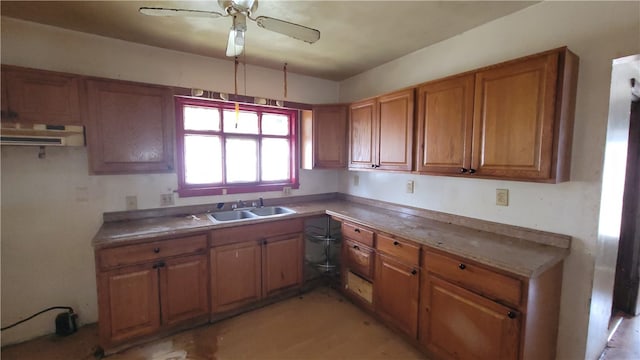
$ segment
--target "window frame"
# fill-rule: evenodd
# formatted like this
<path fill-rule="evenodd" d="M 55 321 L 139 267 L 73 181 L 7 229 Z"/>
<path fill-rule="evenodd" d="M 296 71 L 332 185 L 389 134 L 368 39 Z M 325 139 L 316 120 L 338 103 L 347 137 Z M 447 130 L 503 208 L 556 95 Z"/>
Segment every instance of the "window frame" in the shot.
<path fill-rule="evenodd" d="M 224 132 L 223 110 L 235 110 L 235 103 L 208 99 L 176 96 L 175 102 L 176 135 L 178 190 L 179 197 L 188 197 L 248 193 L 271 191 L 281 191 L 284 187 L 299 188 L 299 157 L 297 151 L 298 110 L 290 109 L 249 104 L 239 103 L 239 111 L 258 112 L 258 134 L 251 134 Z M 184 145 L 185 135 L 194 134 L 215 134 L 220 136 L 222 147 L 221 157 L 223 178 L 221 183 L 197 184 L 188 184 L 185 180 L 185 152 Z M 226 183 L 226 142 L 227 138 L 251 138 L 257 140 L 257 172 L 258 182 Z M 261 146 L 263 138 L 287 138 L 289 142 L 290 163 L 289 176 L 288 180 L 266 181 L 260 181 L 262 163 Z M 218 109 L 220 113 L 221 131 L 184 130 L 184 106 L 198 106 Z M 289 116 L 289 136 L 267 135 L 262 134 L 262 113 L 280 114 Z"/>

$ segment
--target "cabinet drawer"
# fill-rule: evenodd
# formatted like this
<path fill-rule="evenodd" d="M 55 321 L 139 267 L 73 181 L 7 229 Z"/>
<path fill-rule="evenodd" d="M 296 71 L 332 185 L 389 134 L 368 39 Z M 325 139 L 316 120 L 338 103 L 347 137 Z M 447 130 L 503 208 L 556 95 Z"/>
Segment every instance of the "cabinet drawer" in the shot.
<path fill-rule="evenodd" d="M 183 255 L 202 252 L 207 248 L 207 238 L 205 234 L 162 241 L 156 241 L 147 243 L 104 249 L 99 251 L 99 257 L 101 269 L 146 262 L 178 255 Z"/>
<path fill-rule="evenodd" d="M 370 247 L 373 247 L 374 241 L 374 235 L 372 231 L 361 227 L 357 225 L 344 222 L 342 224 L 342 236 L 355 240 L 364 244 Z"/>
<path fill-rule="evenodd" d="M 376 249 L 394 257 L 403 262 L 413 265 L 418 265 L 420 251 L 420 247 L 405 240 L 393 238 L 382 234 L 377 234 L 377 240 Z"/>
<path fill-rule="evenodd" d="M 345 288 L 354 294 L 360 297 L 364 300 L 370 304 L 373 302 L 373 287 L 372 283 L 356 275 L 349 271 L 347 272 Z"/>
<path fill-rule="evenodd" d="M 475 290 L 488 297 L 498 300 L 503 300 L 512 305 L 519 306 L 522 300 L 522 282 L 517 279 L 497 273 L 479 266 L 469 263 L 464 260 L 424 251 L 423 260 L 423 265 L 426 270 L 439 275 L 447 279 L 460 284 L 467 288 Z"/>
<path fill-rule="evenodd" d="M 344 244 L 345 248 L 346 265 L 348 269 L 368 279 L 372 279 L 374 266 L 374 254 L 373 250 L 357 242 L 346 240 Z"/>

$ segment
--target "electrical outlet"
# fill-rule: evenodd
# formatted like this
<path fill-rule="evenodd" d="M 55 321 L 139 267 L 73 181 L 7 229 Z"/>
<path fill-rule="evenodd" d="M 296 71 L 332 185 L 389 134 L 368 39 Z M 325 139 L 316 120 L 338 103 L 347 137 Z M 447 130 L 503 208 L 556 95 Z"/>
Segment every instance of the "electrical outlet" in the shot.
<path fill-rule="evenodd" d="M 501 206 L 508 206 L 509 200 L 509 190 L 507 189 L 496 189 L 496 205 Z"/>
<path fill-rule="evenodd" d="M 137 203 L 137 196 L 127 196 L 125 197 L 126 205 L 126 210 L 135 210 L 138 208 Z"/>
<path fill-rule="evenodd" d="M 291 195 L 291 187 L 289 186 L 284 186 L 282 190 L 283 194 L 286 195 Z"/>
<path fill-rule="evenodd" d="M 160 202 L 160 206 L 169 206 L 174 205 L 174 200 L 173 193 L 170 193 L 166 194 L 161 194 Z"/>
<path fill-rule="evenodd" d="M 358 176 L 357 174 L 353 176 L 353 186 L 359 186 L 359 174 Z"/>
<path fill-rule="evenodd" d="M 414 191 L 414 181 L 412 180 L 408 180 L 406 184 L 406 193 L 413 193 Z"/>

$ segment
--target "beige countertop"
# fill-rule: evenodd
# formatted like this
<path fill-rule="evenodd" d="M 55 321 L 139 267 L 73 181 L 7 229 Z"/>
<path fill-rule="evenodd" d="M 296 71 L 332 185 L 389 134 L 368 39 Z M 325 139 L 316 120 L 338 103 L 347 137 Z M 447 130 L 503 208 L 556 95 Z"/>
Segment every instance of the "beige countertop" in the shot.
<path fill-rule="evenodd" d="M 279 217 L 213 224 L 205 214 L 170 216 L 133 220 L 105 222 L 93 239 L 93 243 L 96 248 L 108 247 L 200 232 L 204 232 L 222 228 L 294 218 L 328 214 L 335 217 L 356 223 L 437 249 L 473 260 L 527 278 L 535 277 L 547 269 L 561 261 L 568 255 L 569 251 L 567 247 L 555 246 L 497 233 L 386 209 L 344 200 L 325 200 L 298 203 L 286 205 L 297 213 Z"/>

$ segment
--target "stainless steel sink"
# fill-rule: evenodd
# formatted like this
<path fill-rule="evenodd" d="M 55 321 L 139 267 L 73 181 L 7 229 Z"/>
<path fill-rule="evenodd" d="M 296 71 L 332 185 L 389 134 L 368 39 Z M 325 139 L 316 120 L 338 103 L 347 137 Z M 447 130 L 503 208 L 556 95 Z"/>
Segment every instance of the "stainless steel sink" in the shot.
<path fill-rule="evenodd" d="M 234 210 L 230 211 L 226 211 L 209 213 L 207 215 L 212 222 L 216 223 L 221 222 L 225 222 L 245 220 L 258 217 L 257 215 L 245 210 L 237 211 L 239 210 Z"/>
<path fill-rule="evenodd" d="M 295 211 L 285 207 L 279 206 L 267 206 L 269 207 L 265 207 L 255 208 L 249 211 L 254 214 L 262 217 L 267 216 L 271 216 L 291 214 L 295 213 Z"/>
<path fill-rule="evenodd" d="M 289 214 L 294 214 L 295 210 L 280 206 L 267 206 L 269 207 L 250 208 L 239 210 L 223 211 L 207 213 L 207 217 L 214 223 L 223 223 L 241 221 L 259 218 L 277 217 Z"/>

